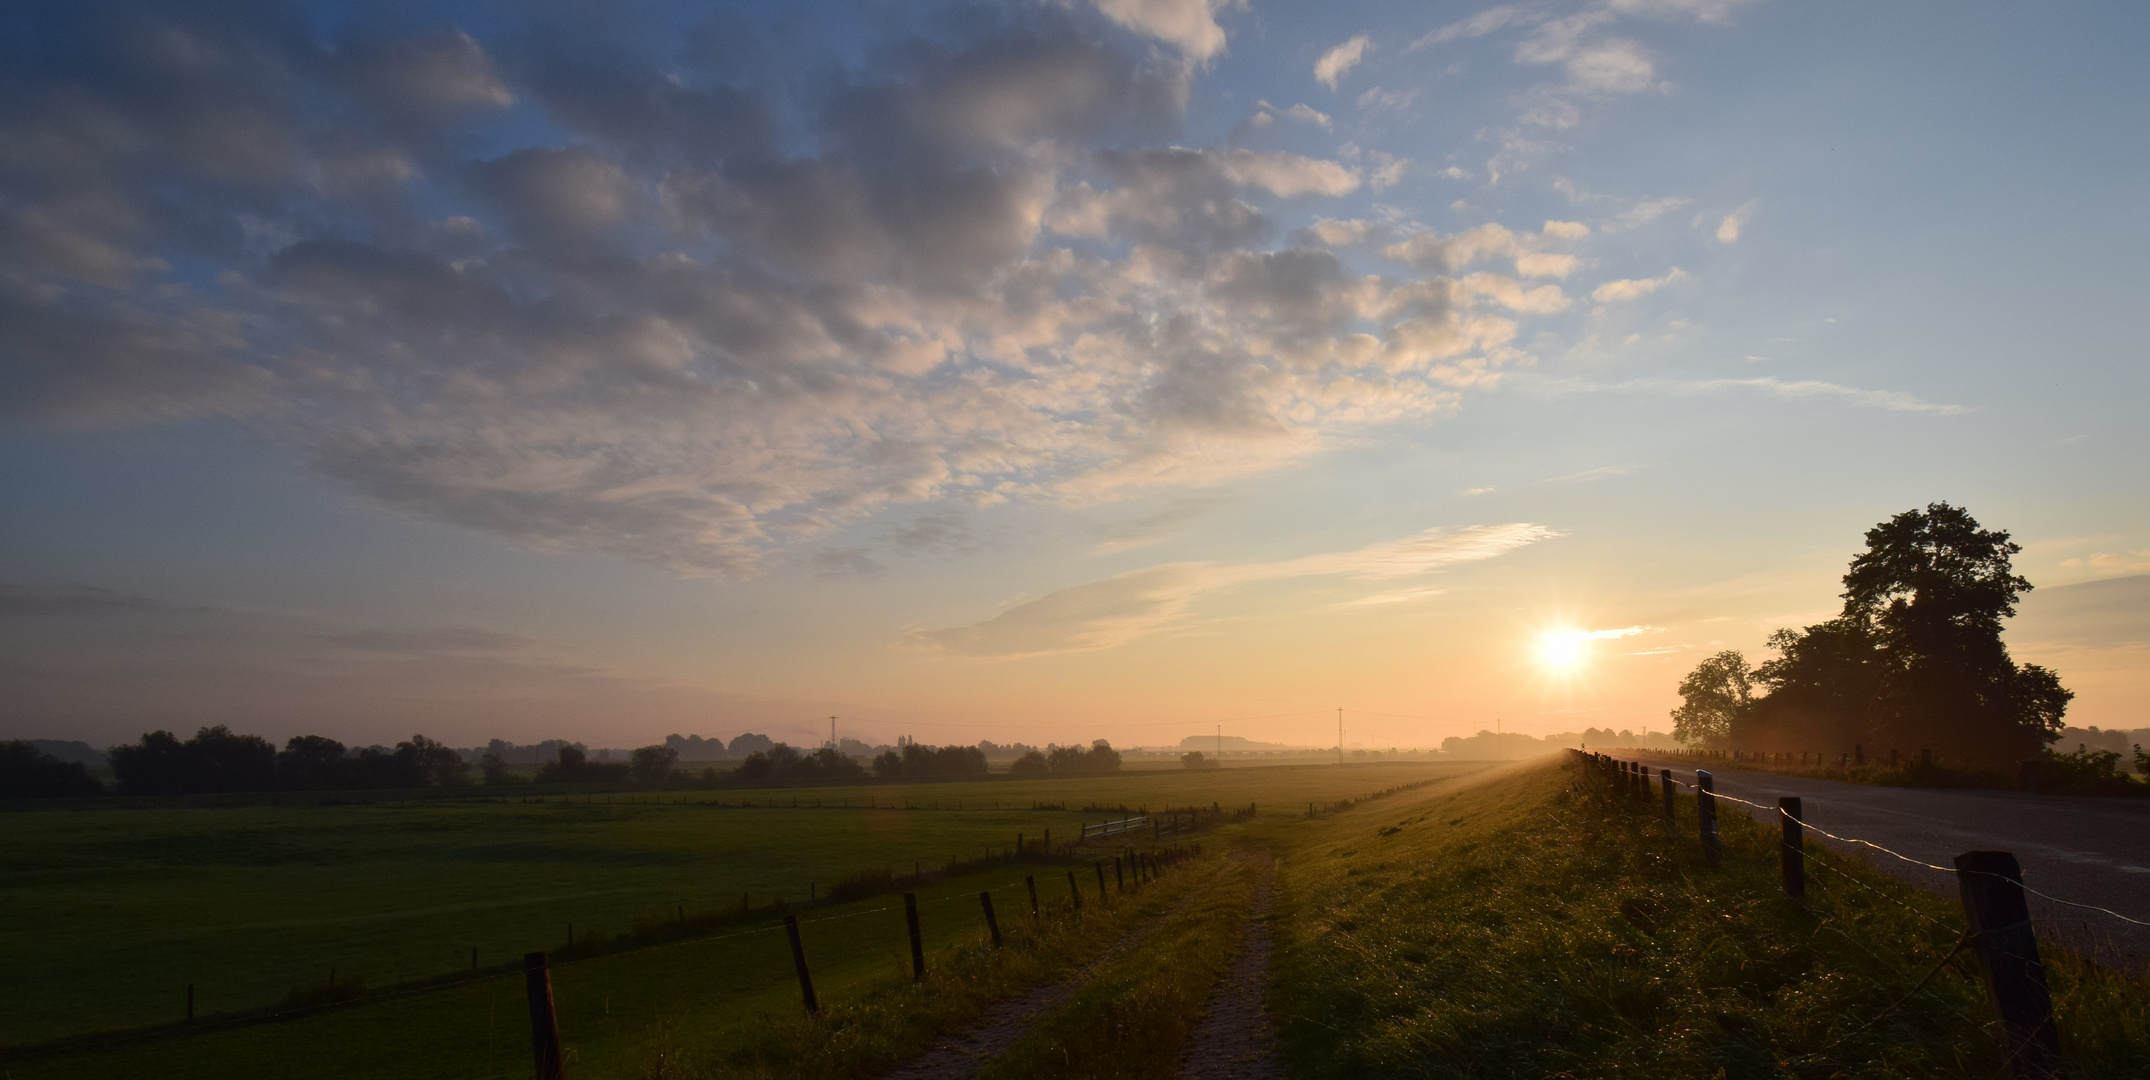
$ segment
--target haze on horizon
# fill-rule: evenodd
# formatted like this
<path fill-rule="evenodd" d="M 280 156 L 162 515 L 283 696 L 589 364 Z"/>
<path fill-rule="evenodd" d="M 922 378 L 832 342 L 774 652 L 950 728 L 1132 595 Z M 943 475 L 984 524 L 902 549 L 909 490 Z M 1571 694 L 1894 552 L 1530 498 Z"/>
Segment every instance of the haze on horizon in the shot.
<path fill-rule="evenodd" d="M 2077 725 L 2150 726 L 2150 377 L 2140 328 L 2150 13 L 2132 5 L 1923 9 L 1732 0 L 1605 0 L 1501 6 L 1105 0 L 985 5 L 26 4 L 0 25 L 0 736 L 114 741 L 216 723 L 266 735 L 645 744 L 671 733 L 822 738 L 830 715 L 864 740 L 1168 743 L 1208 732 L 1324 746 L 1343 707 L 1351 745 L 1426 746 L 1477 730 L 1666 729 L 1679 677 L 1702 657 L 1833 615 L 1844 564 L 1876 521 L 1942 499 L 2015 536 L 2033 591 L 2006 634 L 2015 657 L 2059 672 Z"/>

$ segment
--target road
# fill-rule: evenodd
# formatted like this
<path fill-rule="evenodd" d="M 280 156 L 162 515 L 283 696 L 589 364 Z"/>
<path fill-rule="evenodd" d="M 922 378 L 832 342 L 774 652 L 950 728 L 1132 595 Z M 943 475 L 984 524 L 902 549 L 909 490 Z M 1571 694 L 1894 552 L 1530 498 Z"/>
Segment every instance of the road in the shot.
<path fill-rule="evenodd" d="M 2011 851 L 2021 863 L 2026 886 L 2056 897 L 2106 908 L 2150 923 L 2150 799 L 2041 795 L 1996 791 L 1883 787 L 1710 766 L 1717 791 L 1773 808 L 1764 812 L 1722 802 L 1774 823 L 1776 799 L 1784 795 L 1800 796 L 1805 820 L 1820 829 L 1872 842 L 1926 863 L 1949 867 L 1958 853 L 1979 849 Z M 2150 967 L 2150 927 L 2132 925 L 2097 912 L 2068 907 L 2033 895 L 2028 898 L 2035 922 L 2074 948 L 2129 967 Z M 1958 894 L 1954 875 L 1917 866 L 1854 846 L 1823 839 L 1833 850 L 1867 855 L 1870 864 L 1892 876 L 1952 898 Z M 1643 762 L 1655 770 L 1670 767 L 1679 781 L 1691 782 L 1697 762 L 1613 750 L 1612 757 Z"/>

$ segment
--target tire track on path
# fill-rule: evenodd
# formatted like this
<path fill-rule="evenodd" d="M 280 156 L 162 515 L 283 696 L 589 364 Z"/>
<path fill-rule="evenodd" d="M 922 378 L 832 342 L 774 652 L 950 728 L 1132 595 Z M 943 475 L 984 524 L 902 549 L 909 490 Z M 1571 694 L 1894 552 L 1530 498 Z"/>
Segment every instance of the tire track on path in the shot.
<path fill-rule="evenodd" d="M 1273 1021 L 1265 1006 L 1269 966 L 1275 943 L 1267 920 L 1272 909 L 1275 873 L 1274 860 L 1264 857 L 1263 875 L 1249 901 L 1241 952 L 1213 995 L 1203 1017 L 1181 1054 L 1177 1076 L 1182 1080 L 1284 1080 L 1285 1074 L 1278 1059 Z"/>
<path fill-rule="evenodd" d="M 882 1080 L 966 1080 L 1021 1039 L 1041 1017 L 1049 1014 L 1080 990 L 1097 972 L 1131 952 L 1163 925 L 1171 907 L 1185 901 L 1185 894 L 1128 932 L 1067 978 L 1007 999 L 992 1009 L 977 1027 L 940 1041 L 913 1060 L 882 1076 Z"/>

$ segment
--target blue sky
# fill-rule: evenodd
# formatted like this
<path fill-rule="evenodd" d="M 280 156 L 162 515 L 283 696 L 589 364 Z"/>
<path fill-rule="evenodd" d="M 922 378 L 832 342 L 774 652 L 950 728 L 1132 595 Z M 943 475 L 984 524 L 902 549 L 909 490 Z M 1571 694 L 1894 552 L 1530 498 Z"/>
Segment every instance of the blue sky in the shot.
<path fill-rule="evenodd" d="M 1676 680 L 1698 657 L 1832 614 L 1841 568 L 1875 521 L 1941 499 L 2016 534 L 2034 591 L 2009 640 L 2077 690 L 2076 723 L 2149 724 L 2143 344 L 2145 15 L 2131 7 L 1914 6 L 1646 0 L 1532 6 L 1112 3 L 681 8 L 656 5 L 29 5 L 10 15 L 0 105 L 0 601 L 0 734 L 109 740 L 215 721 L 279 736 L 576 738 L 618 746 L 678 733 L 811 732 L 833 712 L 871 738 L 1171 741 L 1221 723 L 1252 737 L 1323 743 L 1341 705 L 1354 743 L 1421 746 L 1480 728 L 1664 727 Z M 1538 642 L 1583 633 L 1583 663 L 1549 671 Z"/>

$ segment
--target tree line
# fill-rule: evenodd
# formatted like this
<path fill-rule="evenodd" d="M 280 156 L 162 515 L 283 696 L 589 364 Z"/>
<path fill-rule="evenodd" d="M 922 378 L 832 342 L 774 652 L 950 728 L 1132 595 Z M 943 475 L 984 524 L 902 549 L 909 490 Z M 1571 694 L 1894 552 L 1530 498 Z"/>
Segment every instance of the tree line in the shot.
<path fill-rule="evenodd" d="M 472 766 L 458 750 L 419 734 L 392 747 L 353 748 L 319 735 L 294 736 L 280 750 L 261 736 L 236 733 L 218 724 L 183 740 L 164 729 L 146 733 L 137 742 L 107 751 L 116 794 L 157 796 L 278 791 L 383 790 L 457 786 L 474 783 Z M 927 746 L 911 742 L 875 757 L 869 765 L 830 746 L 808 751 L 772 740 L 766 749 L 752 750 L 729 775 L 705 767 L 697 776 L 679 767 L 680 751 L 672 744 L 657 744 L 636 749 L 622 762 L 592 760 L 581 745 L 555 743 L 553 760 L 540 763 L 530 783 L 553 783 L 779 780 L 814 783 L 876 776 L 889 779 L 979 777 L 989 773 L 985 750 L 974 746 Z M 67 798 L 107 794 L 107 789 L 80 763 L 59 760 L 25 740 L 0 743 L 0 798 Z M 1046 752 L 1031 750 L 1013 762 L 1011 776 L 1030 777 L 1118 772 L 1121 756 L 1103 739 L 1086 748 L 1050 746 Z M 516 749 L 496 739 L 477 761 L 475 781 L 491 788 L 525 782 L 507 756 Z"/>
<path fill-rule="evenodd" d="M 1985 529 L 1965 510 L 1943 502 L 1896 515 L 1865 533 L 1866 549 L 1852 559 L 1844 578 L 1843 607 L 1836 618 L 1798 630 L 1779 629 L 1768 640 L 1777 656 L 1752 666 L 1739 651 L 1725 650 L 1701 662 L 1678 686 L 1683 703 L 1671 713 L 1676 737 L 1685 743 L 1768 753 L 1946 750 L 1960 761 L 1992 768 L 2035 758 L 2064 730 L 2063 716 L 2073 695 L 2049 668 L 2014 662 L 2001 638 L 2002 624 L 2033 585 L 2014 571 L 2011 557 L 2021 550 L 2006 531 Z"/>

